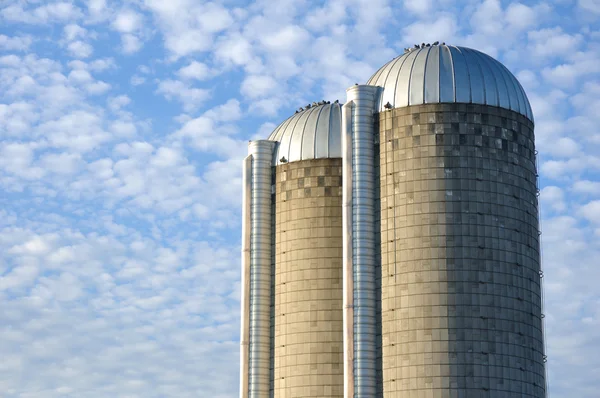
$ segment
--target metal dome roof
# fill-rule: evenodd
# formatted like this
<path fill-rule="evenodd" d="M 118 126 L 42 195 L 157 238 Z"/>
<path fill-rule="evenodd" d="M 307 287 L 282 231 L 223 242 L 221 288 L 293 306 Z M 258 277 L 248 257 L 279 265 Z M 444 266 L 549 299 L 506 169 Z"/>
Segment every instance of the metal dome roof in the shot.
<path fill-rule="evenodd" d="M 482 104 L 500 107 L 518 112 L 533 121 L 533 116 L 530 104 L 522 87 L 515 77 L 502 63 L 479 51 L 463 47 L 440 45 L 431 45 L 412 49 L 381 67 L 369 80 L 366 84 L 384 87 L 380 99 L 380 110 L 388 102 L 394 107 L 433 103 L 469 103 Z"/>
<path fill-rule="evenodd" d="M 273 165 L 279 165 L 283 157 L 289 162 L 312 159 L 342 157 L 341 146 L 341 105 L 336 102 L 313 106 L 295 114 L 278 126 L 269 136 L 268 140 L 280 142 L 274 152 Z"/>

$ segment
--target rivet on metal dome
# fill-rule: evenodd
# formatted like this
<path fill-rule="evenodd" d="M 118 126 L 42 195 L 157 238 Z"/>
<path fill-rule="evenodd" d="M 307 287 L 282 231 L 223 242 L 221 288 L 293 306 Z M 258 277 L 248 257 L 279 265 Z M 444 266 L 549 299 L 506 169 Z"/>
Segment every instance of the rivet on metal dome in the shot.
<path fill-rule="evenodd" d="M 322 101 L 313 105 L 309 105 L 300 110 L 282 123 L 271 133 L 267 140 L 279 142 L 273 156 L 273 165 L 303 160 L 325 158 L 341 158 L 341 106 L 337 101 L 333 103 Z"/>
<path fill-rule="evenodd" d="M 502 63 L 479 51 L 467 48 L 442 44 L 433 46 L 417 45 L 410 49 L 405 49 L 405 53 L 384 65 L 368 80 L 367 84 L 383 87 L 380 100 L 380 109 L 384 110 L 383 105 L 389 102 L 394 108 L 429 103 L 471 103 L 495 106 L 518 112 L 533 121 L 533 116 L 530 104 L 522 87 L 516 78 Z"/>

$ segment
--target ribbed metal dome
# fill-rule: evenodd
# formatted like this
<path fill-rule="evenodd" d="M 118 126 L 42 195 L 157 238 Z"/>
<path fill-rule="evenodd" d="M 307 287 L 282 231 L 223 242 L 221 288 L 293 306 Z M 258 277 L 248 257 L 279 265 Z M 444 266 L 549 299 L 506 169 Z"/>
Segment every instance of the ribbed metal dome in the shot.
<path fill-rule="evenodd" d="M 522 87 L 513 74 L 500 62 L 481 52 L 469 48 L 443 45 L 415 48 L 387 63 L 370 78 L 367 84 L 383 87 L 380 102 L 381 111 L 388 102 L 394 107 L 433 103 L 468 103 L 483 104 L 500 107 L 518 112 L 533 121 L 533 116 L 530 104 Z"/>
<path fill-rule="evenodd" d="M 274 152 L 273 165 L 279 165 L 283 157 L 289 162 L 312 159 L 325 158 L 341 158 L 341 106 L 338 102 L 318 105 L 297 113 L 290 117 L 272 132 L 268 139 L 280 142 Z"/>

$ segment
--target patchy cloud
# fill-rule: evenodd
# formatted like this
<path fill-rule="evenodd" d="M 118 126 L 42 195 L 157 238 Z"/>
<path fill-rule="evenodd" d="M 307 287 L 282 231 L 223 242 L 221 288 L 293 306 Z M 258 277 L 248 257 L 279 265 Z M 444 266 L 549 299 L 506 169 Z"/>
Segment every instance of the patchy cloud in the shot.
<path fill-rule="evenodd" d="M 481 49 L 502 61 L 519 79 L 529 95 L 536 119 L 536 137 L 540 168 L 547 349 L 550 390 L 553 396 L 595 398 L 600 390 L 599 296 L 592 281 L 599 278 L 600 236 L 600 63 L 599 4 L 594 0 L 552 2 L 415 0 L 281 1 L 276 3 L 261 0 L 248 4 L 180 0 L 106 1 L 6 1 L 0 3 L 0 210 L 0 360 L 0 390 L 5 397 L 89 397 L 229 397 L 237 395 L 239 256 L 241 165 L 249 139 L 264 138 L 301 105 L 323 99 L 345 101 L 345 88 L 367 80 L 376 69 L 415 43 L 439 41 Z"/>

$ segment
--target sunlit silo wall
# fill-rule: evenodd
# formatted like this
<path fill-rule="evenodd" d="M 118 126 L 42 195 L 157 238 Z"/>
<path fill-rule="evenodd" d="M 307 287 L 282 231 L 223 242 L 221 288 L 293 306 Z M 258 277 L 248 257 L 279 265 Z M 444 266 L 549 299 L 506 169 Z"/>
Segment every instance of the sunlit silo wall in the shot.
<path fill-rule="evenodd" d="M 499 397 L 545 397 L 544 362 L 541 303 L 536 173 L 532 122 L 520 113 L 492 106 L 467 104 L 432 104 L 400 107 L 379 113 L 381 221 L 381 300 L 383 389 L 385 398 Z"/>
<path fill-rule="evenodd" d="M 343 397 L 342 272 L 342 252 L 341 161 L 340 157 L 299 161 L 280 165 L 275 168 L 275 247 L 274 376 L 274 394 L 275 398 L 310 397 Z"/>

